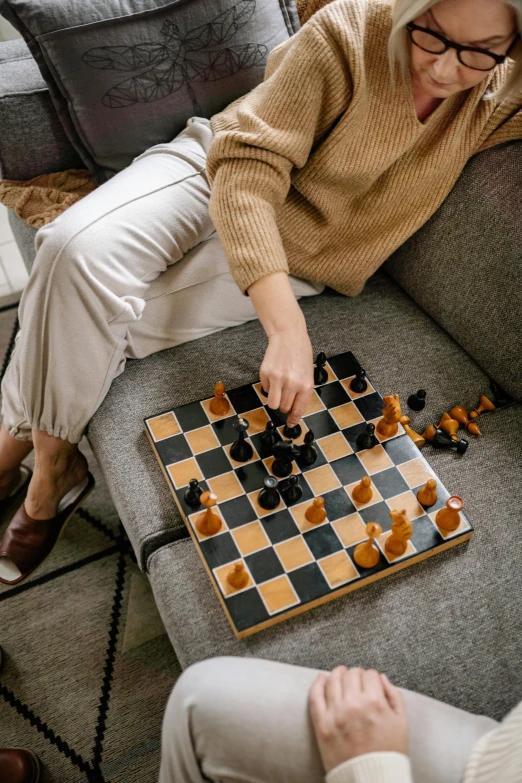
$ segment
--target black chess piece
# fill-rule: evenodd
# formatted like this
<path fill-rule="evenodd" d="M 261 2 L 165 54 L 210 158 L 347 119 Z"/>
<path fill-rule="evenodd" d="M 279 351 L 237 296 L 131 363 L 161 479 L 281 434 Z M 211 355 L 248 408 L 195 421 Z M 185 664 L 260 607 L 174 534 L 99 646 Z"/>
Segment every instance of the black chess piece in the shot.
<path fill-rule="evenodd" d="M 302 496 L 303 492 L 302 488 L 299 484 L 298 475 L 291 475 L 288 479 L 287 485 L 282 491 L 284 498 L 287 503 L 294 503 L 300 500 Z"/>
<path fill-rule="evenodd" d="M 203 491 L 200 487 L 197 479 L 194 478 L 189 481 L 189 486 L 184 495 L 184 500 L 186 504 L 192 507 L 196 507 L 200 505 L 200 497 Z"/>
<path fill-rule="evenodd" d="M 298 465 L 308 466 L 314 464 L 317 459 L 317 451 L 314 445 L 314 433 L 310 430 L 304 435 L 304 443 L 300 450 L 297 460 Z"/>
<path fill-rule="evenodd" d="M 375 425 L 371 423 L 367 423 L 364 430 L 357 436 L 356 441 L 356 446 L 358 450 L 364 450 L 372 448 L 377 445 L 379 445 L 379 441 L 375 434 Z"/>
<path fill-rule="evenodd" d="M 314 385 L 322 385 L 326 383 L 328 379 L 328 375 L 327 371 L 324 366 L 327 360 L 326 354 L 324 352 L 320 352 L 316 358 L 314 372 Z"/>
<path fill-rule="evenodd" d="M 272 455 L 272 450 L 274 445 L 282 440 L 282 437 L 277 430 L 273 421 L 269 420 L 266 425 L 265 430 L 260 434 L 259 440 L 263 448 L 264 456 L 268 456 Z"/>
<path fill-rule="evenodd" d="M 273 454 L 275 458 L 272 464 L 272 472 L 279 478 L 285 478 L 291 474 L 293 469 L 292 463 L 297 455 L 297 451 L 292 442 L 293 441 L 283 441 L 276 443 L 273 448 Z"/>
<path fill-rule="evenodd" d="M 414 394 L 412 394 L 408 397 L 407 402 L 409 408 L 415 411 L 420 411 L 424 409 L 426 400 L 426 390 L 420 389 Z"/>
<path fill-rule="evenodd" d="M 269 408 L 269 414 L 276 425 L 278 427 L 286 425 L 287 414 L 282 413 L 279 409 L 275 409 Z"/>
<path fill-rule="evenodd" d="M 499 384 L 492 380 L 490 383 L 490 388 L 493 394 L 493 401 L 496 407 L 503 407 L 512 404 L 514 400 Z"/>
<path fill-rule="evenodd" d="M 261 507 L 266 510 L 273 510 L 280 504 L 280 495 L 277 487 L 278 483 L 276 478 L 272 476 L 266 476 L 263 481 L 264 487 L 260 491 L 258 497 L 258 502 Z"/>
<path fill-rule="evenodd" d="M 261 395 L 265 397 L 268 397 L 268 391 L 267 393 L 261 384 L 260 391 Z"/>
<path fill-rule="evenodd" d="M 302 433 L 302 429 L 300 424 L 298 424 L 293 427 L 289 427 L 286 423 L 283 430 L 283 434 L 286 438 L 294 440 L 300 437 Z"/>
<path fill-rule="evenodd" d="M 469 444 L 467 440 L 461 439 L 456 441 L 448 434 L 440 428 L 437 428 L 431 443 L 434 447 L 438 448 L 451 450 L 452 449 L 456 450 L 459 454 L 463 455 L 466 451 Z"/>
<path fill-rule="evenodd" d="M 239 416 L 233 424 L 234 428 L 239 432 L 239 437 L 232 445 L 230 449 L 230 455 L 236 462 L 247 462 L 253 457 L 253 447 L 245 440 L 246 436 L 246 430 L 248 429 L 249 425 L 248 421 Z"/>
<path fill-rule="evenodd" d="M 356 393 L 362 393 L 366 391 L 368 387 L 365 370 L 360 366 L 356 372 L 355 376 L 350 383 L 349 389 Z"/>

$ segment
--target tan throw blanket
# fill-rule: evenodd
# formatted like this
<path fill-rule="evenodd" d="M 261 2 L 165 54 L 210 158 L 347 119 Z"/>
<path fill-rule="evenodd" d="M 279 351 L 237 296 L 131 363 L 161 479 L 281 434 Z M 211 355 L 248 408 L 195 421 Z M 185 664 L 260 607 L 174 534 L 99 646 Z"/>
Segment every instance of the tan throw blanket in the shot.
<path fill-rule="evenodd" d="M 89 171 L 80 169 L 72 169 L 66 171 L 40 175 L 28 181 L 0 180 L 0 202 L 12 210 L 23 220 L 31 226 L 37 229 L 51 222 L 69 207 L 95 189 L 96 185 Z"/>

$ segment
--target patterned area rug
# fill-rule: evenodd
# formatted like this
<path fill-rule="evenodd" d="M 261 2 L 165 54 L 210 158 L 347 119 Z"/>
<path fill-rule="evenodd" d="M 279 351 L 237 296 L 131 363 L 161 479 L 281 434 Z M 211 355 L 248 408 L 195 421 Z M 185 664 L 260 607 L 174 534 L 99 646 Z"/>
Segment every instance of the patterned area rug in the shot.
<path fill-rule="evenodd" d="M 147 577 L 141 574 L 94 457 L 85 439 L 81 445 L 96 481 L 96 487 L 81 509 L 72 517 L 51 556 L 30 580 L 12 589 L 0 584 L 0 643 L 4 652 L 4 664 L 0 674 L 0 747 L 27 747 L 36 752 L 42 763 L 41 783 L 155 783 L 159 770 L 161 729 L 164 707 L 180 669 L 154 603 Z M 0 356 L 8 356 L 16 317 L 16 308 L 0 312 Z M 0 538 L 7 524 L 0 523 Z"/>

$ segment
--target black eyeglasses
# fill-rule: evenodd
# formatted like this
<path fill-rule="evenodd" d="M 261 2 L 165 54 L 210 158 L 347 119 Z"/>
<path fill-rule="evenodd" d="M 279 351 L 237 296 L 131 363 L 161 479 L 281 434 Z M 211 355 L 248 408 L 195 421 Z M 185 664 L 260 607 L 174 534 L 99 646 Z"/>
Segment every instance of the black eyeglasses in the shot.
<path fill-rule="evenodd" d="M 503 63 L 513 48 L 519 36 L 518 31 L 507 52 L 503 55 L 498 55 L 486 49 L 467 47 L 451 42 L 443 36 L 433 31 L 410 22 L 406 25 L 411 41 L 420 48 L 431 53 L 441 54 L 451 48 L 456 49 L 458 59 L 464 66 L 481 71 L 488 71 Z"/>

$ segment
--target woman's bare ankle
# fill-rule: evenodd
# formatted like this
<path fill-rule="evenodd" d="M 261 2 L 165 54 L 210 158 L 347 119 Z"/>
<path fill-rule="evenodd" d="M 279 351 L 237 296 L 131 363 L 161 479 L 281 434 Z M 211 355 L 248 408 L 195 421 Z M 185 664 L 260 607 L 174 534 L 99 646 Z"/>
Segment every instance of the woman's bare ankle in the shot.
<path fill-rule="evenodd" d="M 42 433 L 34 432 L 35 458 L 34 474 L 30 483 L 25 505 L 27 513 L 35 519 L 47 519 L 56 515 L 58 504 L 63 497 L 86 477 L 88 470 L 88 464 L 86 458 L 79 450 L 77 445 Z"/>

